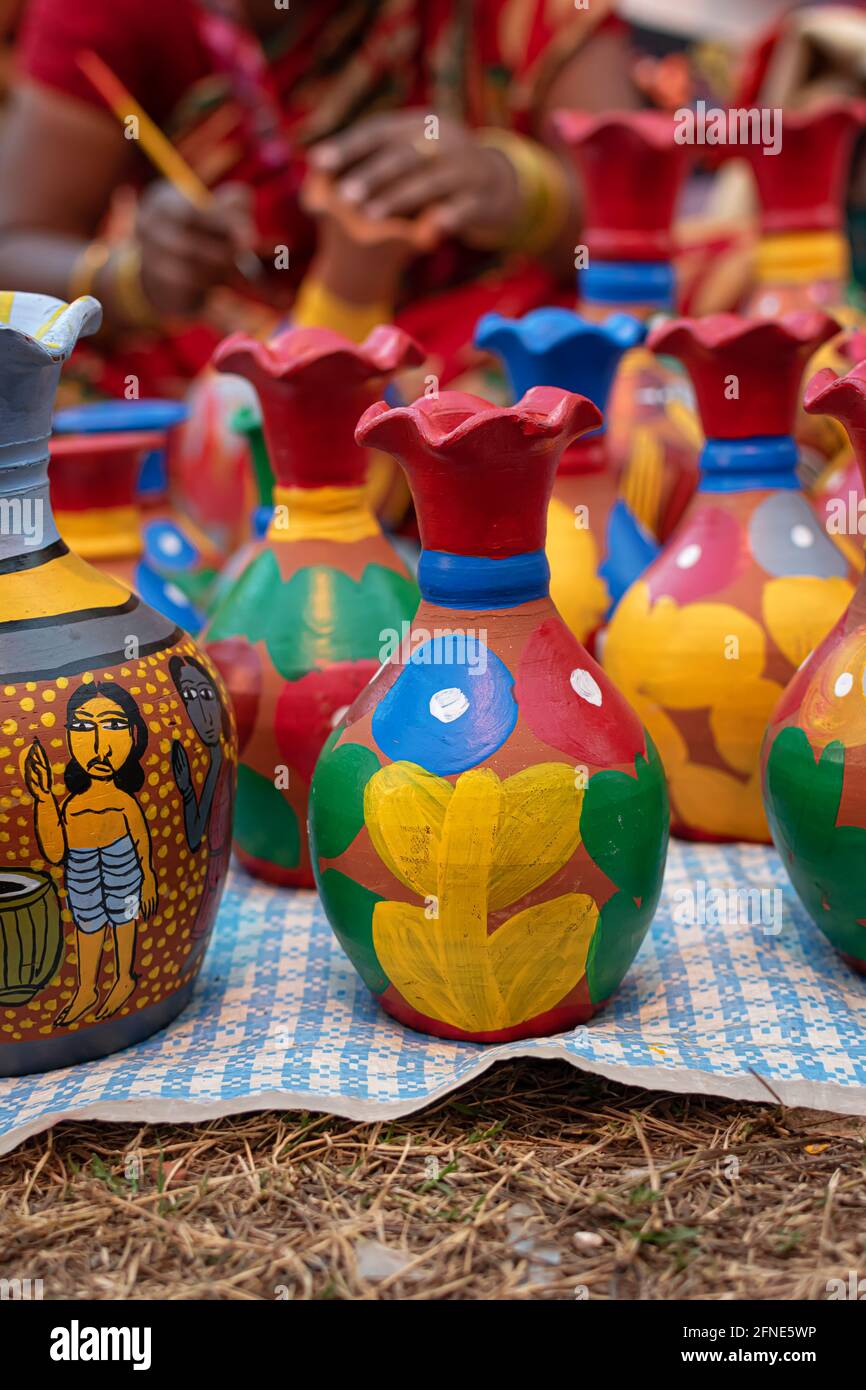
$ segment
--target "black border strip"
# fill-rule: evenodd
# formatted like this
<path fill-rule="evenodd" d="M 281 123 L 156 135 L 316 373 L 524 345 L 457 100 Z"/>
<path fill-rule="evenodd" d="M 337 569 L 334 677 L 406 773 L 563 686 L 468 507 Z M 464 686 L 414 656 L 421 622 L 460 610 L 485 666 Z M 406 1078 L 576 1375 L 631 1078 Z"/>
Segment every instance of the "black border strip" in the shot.
<path fill-rule="evenodd" d="M 56 541 L 38 550 L 19 553 L 5 559 L 0 559 L 0 576 L 40 567 L 54 559 L 69 553 L 69 547 L 59 536 Z"/>
<path fill-rule="evenodd" d="M 0 623 L 0 634 L 37 630 L 55 626 L 64 627 L 81 622 L 120 616 L 135 610 L 142 603 L 137 595 L 130 593 L 128 599 L 122 604 L 114 606 L 72 611 L 68 613 L 58 613 L 37 618 L 10 620 Z"/>

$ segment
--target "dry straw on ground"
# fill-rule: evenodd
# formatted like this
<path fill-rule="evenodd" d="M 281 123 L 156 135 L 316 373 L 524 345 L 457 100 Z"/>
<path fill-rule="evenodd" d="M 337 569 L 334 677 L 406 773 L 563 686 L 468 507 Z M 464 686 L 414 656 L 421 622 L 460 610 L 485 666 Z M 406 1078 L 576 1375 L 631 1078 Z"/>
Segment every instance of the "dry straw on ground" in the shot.
<path fill-rule="evenodd" d="M 260 1114 L 198 1126 L 66 1124 L 0 1159 L 0 1277 L 43 1279 L 44 1298 L 299 1299 L 511 1299 L 826 1298 L 828 1279 L 866 1273 L 866 1121 L 807 1111 L 636 1091 L 585 1075 L 564 1064 L 524 1060 L 499 1066 L 452 1096 L 406 1120 L 369 1125 L 309 1114 Z"/>

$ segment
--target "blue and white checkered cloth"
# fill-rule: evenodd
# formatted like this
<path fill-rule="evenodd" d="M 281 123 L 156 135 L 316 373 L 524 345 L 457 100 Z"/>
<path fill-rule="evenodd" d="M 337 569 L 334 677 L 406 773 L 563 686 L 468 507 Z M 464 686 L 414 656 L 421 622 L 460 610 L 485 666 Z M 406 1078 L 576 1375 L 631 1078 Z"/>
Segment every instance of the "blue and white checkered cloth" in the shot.
<path fill-rule="evenodd" d="M 620 1081 L 657 1088 L 866 1114 L 866 980 L 853 973 L 812 925 L 793 894 L 775 851 L 755 846 L 702 846 L 672 842 L 664 891 L 654 925 L 617 996 L 590 1024 L 552 1038 L 497 1045 L 446 1042 L 407 1031 L 380 1011 L 341 951 L 314 894 L 271 889 L 234 870 L 191 1007 L 166 1031 L 123 1053 L 64 1071 L 0 1082 L 0 1153 L 64 1118 L 177 1122 L 268 1108 L 318 1110 L 371 1121 L 405 1114 L 452 1090 L 502 1057 L 528 1055 L 558 1059 Z"/>

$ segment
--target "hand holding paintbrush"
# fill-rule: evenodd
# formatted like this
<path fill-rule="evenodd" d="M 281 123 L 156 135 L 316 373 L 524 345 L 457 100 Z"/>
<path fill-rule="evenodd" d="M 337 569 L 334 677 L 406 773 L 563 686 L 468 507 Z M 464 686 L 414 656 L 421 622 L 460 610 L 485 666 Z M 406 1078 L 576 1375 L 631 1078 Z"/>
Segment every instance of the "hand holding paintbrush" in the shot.
<path fill-rule="evenodd" d="M 237 270 L 250 282 L 261 278 L 263 267 L 251 247 L 250 191 L 242 184 L 227 184 L 214 191 L 209 189 L 98 55 L 88 50 L 78 55 L 78 63 L 111 110 L 128 130 L 130 121 L 140 148 L 165 178 L 148 188 L 140 201 L 136 223 L 136 238 L 142 249 L 141 277 L 144 293 L 157 311 L 167 314 L 191 314 L 199 310 L 210 287 L 226 283 Z"/>

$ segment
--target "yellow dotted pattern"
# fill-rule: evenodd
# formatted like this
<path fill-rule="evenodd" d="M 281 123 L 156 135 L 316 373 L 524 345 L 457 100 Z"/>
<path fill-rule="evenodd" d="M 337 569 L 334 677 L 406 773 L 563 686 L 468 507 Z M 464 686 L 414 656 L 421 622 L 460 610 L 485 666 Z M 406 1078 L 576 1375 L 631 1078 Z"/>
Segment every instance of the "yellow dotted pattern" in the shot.
<path fill-rule="evenodd" d="M 203 954 L 193 933 L 206 884 L 209 852 L 207 834 L 195 855 L 186 846 L 181 797 L 172 774 L 170 757 L 173 740 L 179 739 L 185 746 L 197 795 L 201 792 L 210 757 L 189 720 L 167 666 L 174 653 L 204 661 L 201 652 L 188 637 L 167 650 L 119 666 L 38 683 L 31 681 L 0 685 L 0 869 L 46 871 L 55 883 L 61 906 L 64 942 L 60 966 L 53 980 L 27 1003 L 8 1007 L 0 1003 L 0 1041 L 29 1039 L 54 1033 L 54 1018 L 74 994 L 76 983 L 76 930 L 66 898 L 63 869 L 41 859 L 34 826 L 33 802 L 24 782 L 23 763 L 34 738 L 38 737 L 49 758 L 57 796 L 63 793 L 63 774 L 68 758 L 64 726 L 66 701 L 81 684 L 110 680 L 124 687 L 135 698 L 150 735 L 142 763 L 146 781 L 136 796 L 150 828 L 153 864 L 158 886 L 158 906 L 153 917 L 138 924 L 135 957 L 136 990 L 117 1015 L 121 1017 L 159 1002 L 181 986 L 197 971 Z M 104 1000 L 114 981 L 115 967 L 111 929 L 105 931 L 99 977 L 99 1001 Z M 232 738 L 224 750 L 229 759 L 235 760 L 234 718 L 227 692 L 211 664 L 205 660 L 231 718 Z M 67 1031 L 98 1025 L 94 1015 L 88 1015 Z M 0 931 L 14 927 L 0 908 Z"/>

